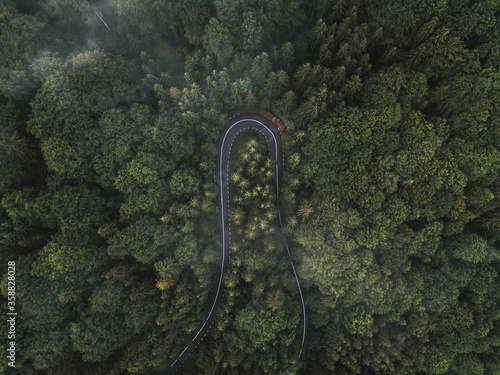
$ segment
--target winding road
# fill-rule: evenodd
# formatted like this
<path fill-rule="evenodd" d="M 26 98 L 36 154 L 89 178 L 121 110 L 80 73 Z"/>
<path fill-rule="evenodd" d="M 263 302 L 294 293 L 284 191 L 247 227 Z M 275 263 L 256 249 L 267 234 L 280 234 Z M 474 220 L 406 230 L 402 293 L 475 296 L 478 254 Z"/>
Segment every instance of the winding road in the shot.
<path fill-rule="evenodd" d="M 282 178 L 284 163 L 280 132 L 264 116 L 254 113 L 246 113 L 233 116 L 220 132 L 217 142 L 218 153 L 216 158 L 215 179 L 217 190 L 217 200 L 221 212 L 217 216 L 217 221 L 222 237 L 221 251 L 216 264 L 216 270 L 211 292 L 205 312 L 206 319 L 200 326 L 192 340 L 179 354 L 177 358 L 161 375 L 172 375 L 177 371 L 206 335 L 215 319 L 217 305 L 221 302 L 224 292 L 224 286 L 222 281 L 224 269 L 229 266 L 231 235 L 229 213 L 229 193 L 228 174 L 230 152 L 234 140 L 241 131 L 249 129 L 257 130 L 265 136 L 269 149 L 270 155 L 277 160 L 274 179 L 275 181 L 277 197 L 279 201 L 280 182 Z M 304 296 L 288 245 L 285 245 L 299 292 L 302 311 L 302 342 L 299 354 L 299 361 L 304 359 L 308 327 L 308 320 Z M 278 213 L 277 223 L 281 226 L 283 225 L 278 203 L 277 209 Z"/>

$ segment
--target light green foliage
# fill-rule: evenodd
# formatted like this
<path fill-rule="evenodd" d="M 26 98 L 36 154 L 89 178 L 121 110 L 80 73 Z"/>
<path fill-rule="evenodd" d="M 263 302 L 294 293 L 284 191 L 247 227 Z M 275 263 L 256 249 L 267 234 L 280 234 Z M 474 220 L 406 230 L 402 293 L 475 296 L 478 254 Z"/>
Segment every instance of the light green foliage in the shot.
<path fill-rule="evenodd" d="M 260 23 L 256 18 L 254 12 L 245 12 L 243 15 L 242 31 L 243 37 L 242 45 L 244 50 L 249 51 L 254 51 L 258 49 L 262 41 L 263 37 L 263 33 L 264 29 Z"/>
<path fill-rule="evenodd" d="M 183 170 L 181 171 L 175 171 L 172 176 L 170 182 L 170 187 L 172 194 L 178 197 L 183 196 L 191 196 L 199 191 L 199 178 L 197 174 L 194 170 Z"/>
<path fill-rule="evenodd" d="M 78 272 L 90 272 L 97 266 L 101 265 L 104 260 L 104 248 L 100 246 L 98 241 L 90 235 L 81 235 L 76 242 L 69 233 L 61 232 L 56 236 L 41 249 L 39 253 L 39 257 L 35 263 L 33 273 L 37 276 L 48 276 L 52 279 L 65 274 L 72 274 Z"/>
<path fill-rule="evenodd" d="M 480 375 L 484 374 L 484 366 L 481 361 L 476 355 L 472 354 L 467 354 L 462 356 L 458 356 L 457 361 L 457 370 L 464 373 L 476 375 Z"/>
<path fill-rule="evenodd" d="M 204 39 L 207 49 L 223 62 L 232 55 L 233 50 L 232 41 L 232 36 L 229 29 L 222 24 L 215 18 L 211 18 L 209 23 L 206 28 Z"/>
<path fill-rule="evenodd" d="M 266 302 L 268 307 L 273 311 L 278 310 L 282 308 L 285 301 L 285 295 L 281 289 L 277 289 L 269 293 Z"/>
<path fill-rule="evenodd" d="M 364 310 L 363 308 L 357 307 L 355 311 L 348 315 L 344 315 L 344 323 L 349 332 L 353 334 L 361 334 L 361 335 L 369 333 L 373 324 L 373 317 Z"/>
<path fill-rule="evenodd" d="M 450 360 L 446 353 L 443 353 L 437 346 L 432 346 L 426 354 L 427 366 L 428 369 L 431 374 L 441 374 L 445 373 L 448 369 L 450 365 Z"/>
<path fill-rule="evenodd" d="M 481 262 L 487 258 L 489 251 L 489 247 L 487 241 L 483 238 L 477 234 L 462 234 L 455 239 L 450 246 L 453 250 L 453 255 L 459 259 L 470 262 L 475 263 Z"/>
<path fill-rule="evenodd" d="M 272 68 L 272 64 L 267 53 L 264 52 L 257 56 L 256 56 L 252 64 L 251 72 L 253 81 L 258 85 L 262 85 L 265 81 Z"/>

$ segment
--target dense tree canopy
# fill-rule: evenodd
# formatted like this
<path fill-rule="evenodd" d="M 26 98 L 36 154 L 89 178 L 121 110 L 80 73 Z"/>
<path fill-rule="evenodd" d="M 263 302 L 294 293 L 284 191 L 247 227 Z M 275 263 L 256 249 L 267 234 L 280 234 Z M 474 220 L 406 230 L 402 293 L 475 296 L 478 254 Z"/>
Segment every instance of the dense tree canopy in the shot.
<path fill-rule="evenodd" d="M 500 374 L 500 3 L 495 0 L 257 0 L 245 1 L 223 0 L 3 0 L 0 5 L 0 242 L 2 304 L 7 305 L 7 261 L 16 262 L 16 370 L 1 361 L 1 373 L 92 374 L 156 374 L 169 365 L 202 322 L 220 245 L 214 174 L 217 132 L 234 113 L 249 111 L 276 113 L 288 128 L 283 135 L 285 170 L 279 203 L 272 183 L 273 161 L 259 135 L 244 131 L 232 146 L 230 177 L 232 238 L 230 267 L 224 273 L 225 294 L 211 331 L 178 373 L 188 374 L 292 374 L 302 368 L 305 374 L 358 374 L 368 365 L 381 374 Z M 303 283 L 310 316 L 310 330 L 305 361 L 298 361 L 301 321 L 295 286 L 284 249 L 285 242 L 293 244 L 292 255 Z M 276 202 L 280 204 L 285 226 L 275 226 Z M 4 354 L 10 344 L 5 338 L 0 344 Z"/>

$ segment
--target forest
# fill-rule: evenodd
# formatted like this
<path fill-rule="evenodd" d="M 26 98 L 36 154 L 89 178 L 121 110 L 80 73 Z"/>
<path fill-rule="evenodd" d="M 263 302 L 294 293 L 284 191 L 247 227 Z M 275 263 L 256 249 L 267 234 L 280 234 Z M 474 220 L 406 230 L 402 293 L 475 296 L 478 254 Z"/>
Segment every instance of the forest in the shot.
<path fill-rule="evenodd" d="M 232 236 L 230 267 L 224 271 L 225 294 L 210 332 L 176 374 L 185 375 L 358 375 L 368 366 L 379 375 L 500 375 L 500 1 L 492 0 L 0 0 L 0 208 L 1 374 L 90 375 L 159 374 L 172 363 L 203 320 L 220 245 L 214 172 L 218 132 L 235 113 L 271 111 L 287 128 L 282 138 L 286 162 L 279 200 L 271 177 L 275 163 L 257 131 L 242 132 L 231 150 L 230 185 Z M 284 243 L 292 243 L 292 255 L 305 295 L 310 321 L 305 359 L 299 360 L 302 314 Z M 15 368 L 7 357 L 13 339 L 9 339 L 10 265 L 15 263 Z M 285 219 L 282 228 L 275 225 L 277 200 Z"/>

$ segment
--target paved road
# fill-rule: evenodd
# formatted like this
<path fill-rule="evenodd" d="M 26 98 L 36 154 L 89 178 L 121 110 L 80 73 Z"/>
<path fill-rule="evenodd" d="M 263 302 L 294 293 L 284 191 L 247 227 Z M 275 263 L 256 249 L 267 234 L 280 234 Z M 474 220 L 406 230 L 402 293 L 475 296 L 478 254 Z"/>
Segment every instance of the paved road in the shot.
<path fill-rule="evenodd" d="M 275 180 L 277 197 L 279 198 L 279 186 L 283 173 L 283 154 L 280 133 L 266 118 L 258 114 L 249 113 L 245 114 L 239 114 L 231 118 L 227 125 L 220 131 L 217 143 L 218 153 L 216 158 L 215 181 L 217 192 L 217 201 L 221 212 L 217 217 L 218 224 L 222 237 L 221 252 L 216 264 L 216 270 L 211 292 L 205 312 L 206 319 L 200 326 L 192 340 L 180 353 L 172 365 L 163 371 L 160 375 L 173 375 L 204 338 L 214 321 L 216 314 L 217 305 L 221 302 L 224 292 L 224 286 L 222 281 L 224 269 L 228 268 L 230 255 L 230 241 L 229 196 L 228 179 L 229 157 L 232 144 L 237 135 L 242 131 L 248 129 L 254 129 L 262 133 L 266 138 L 271 156 L 277 160 L 275 172 Z M 291 268 L 293 272 L 299 292 L 302 311 L 302 343 L 299 355 L 300 360 L 304 359 L 308 327 L 308 317 L 303 292 L 293 263 L 288 245 L 286 247 L 291 264 Z M 278 203 L 278 215 L 277 224 L 283 225 Z"/>

